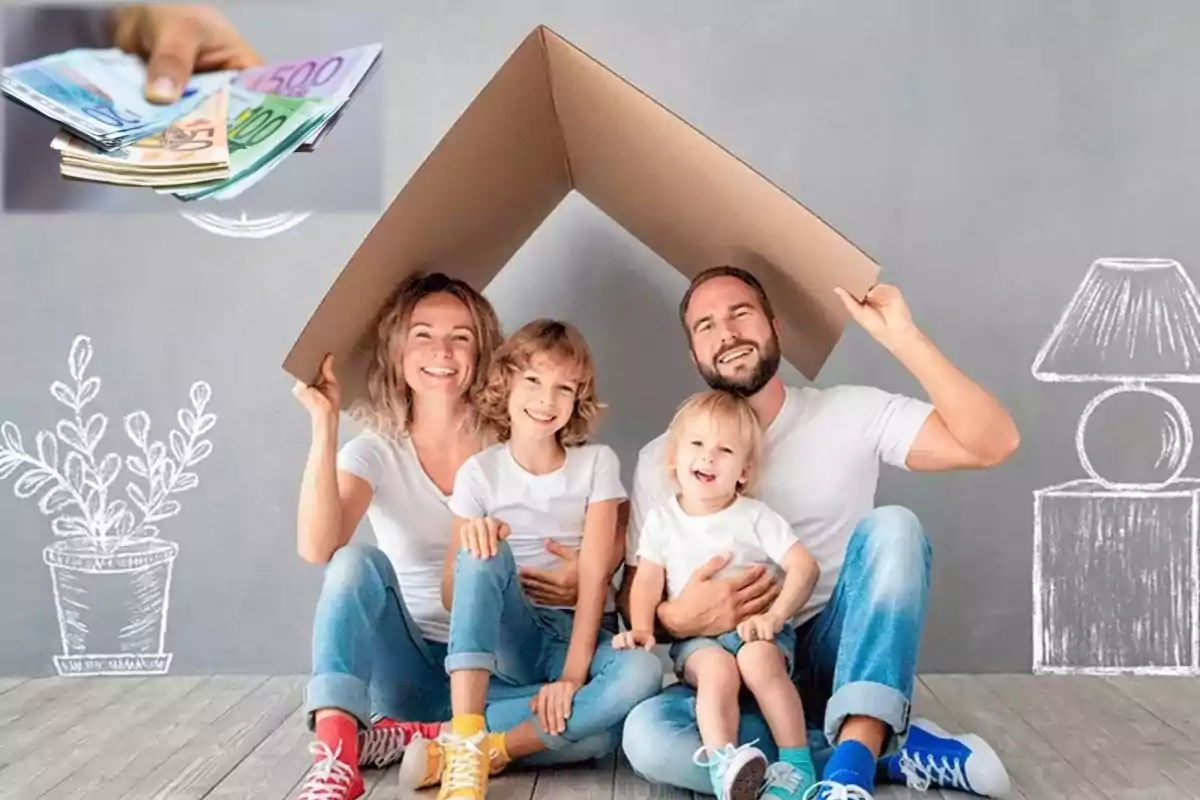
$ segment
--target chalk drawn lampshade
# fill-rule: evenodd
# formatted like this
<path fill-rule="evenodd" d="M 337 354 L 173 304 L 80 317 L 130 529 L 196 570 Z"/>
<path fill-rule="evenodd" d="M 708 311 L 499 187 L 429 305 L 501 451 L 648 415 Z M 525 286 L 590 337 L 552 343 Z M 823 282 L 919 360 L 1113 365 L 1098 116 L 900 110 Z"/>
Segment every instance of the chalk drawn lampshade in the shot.
<path fill-rule="evenodd" d="M 1181 476 L 1193 444 L 1190 421 L 1183 405 L 1155 383 L 1200 383 L 1200 294 L 1178 261 L 1170 259 L 1107 258 L 1095 260 L 1033 362 L 1032 373 L 1037 379 L 1049 382 L 1104 382 L 1117 384 L 1096 396 L 1082 412 L 1075 437 L 1082 467 L 1093 478 L 1110 487 L 1162 488 Z M 1105 449 L 1105 439 L 1118 438 Z"/>

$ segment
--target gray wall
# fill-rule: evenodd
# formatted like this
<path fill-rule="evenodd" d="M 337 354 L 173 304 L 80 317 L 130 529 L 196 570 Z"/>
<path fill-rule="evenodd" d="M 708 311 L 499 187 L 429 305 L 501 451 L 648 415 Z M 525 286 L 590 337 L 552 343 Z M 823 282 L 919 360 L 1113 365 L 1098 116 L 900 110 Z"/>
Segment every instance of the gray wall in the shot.
<path fill-rule="evenodd" d="M 931 476 L 885 472 L 878 500 L 907 504 L 921 516 L 935 545 L 932 603 L 920 663 L 923 671 L 1029 671 L 1032 662 L 1032 491 L 1084 475 L 1073 450 L 1076 420 L 1098 386 L 1038 384 L 1030 374 L 1031 361 L 1094 258 L 1116 255 L 1173 257 L 1194 271 L 1200 261 L 1195 225 L 1200 107 L 1194 101 L 1200 7 L 1182 0 L 1115 4 L 1011 2 L 653 2 L 559 3 L 537 0 L 398 4 L 386 21 L 382 93 L 387 99 L 383 195 L 392 197 L 475 94 L 534 24 L 547 23 L 760 170 L 880 259 L 886 280 L 901 286 L 920 325 L 955 363 L 996 393 L 1018 419 L 1024 443 L 1016 458 L 992 472 Z M 29 446 L 36 430 L 52 427 L 62 409 L 46 389 L 67 376 L 66 355 L 76 334 L 91 335 L 95 353 L 88 371 L 104 380 L 95 408 L 113 418 L 103 446 L 130 452 L 118 421 L 128 411 L 145 408 L 161 438 L 196 379 L 212 384 L 213 450 L 163 535 L 179 543 L 166 644 L 175 674 L 221 671 L 308 671 L 310 622 L 322 574 L 294 554 L 294 514 L 309 428 L 279 363 L 313 308 L 383 207 L 366 214 L 319 213 L 287 233 L 263 240 L 217 238 L 173 214 L 12 216 L 0 220 L 1 419 L 17 422 Z M 699 386 L 674 317 L 684 280 L 584 201 L 571 196 L 487 290 L 508 328 L 540 313 L 564 316 L 580 325 L 597 352 L 601 389 L 613 409 L 601 435 L 619 451 L 628 478 L 638 447 L 662 429 L 677 401 Z M 0 674 L 51 674 L 59 640 L 49 573 L 40 552 L 54 537 L 33 501 L 15 499 L 9 479 L 0 493 Z M 920 394 L 917 383 L 861 330 L 850 329 L 817 383 L 859 382 Z M 1195 391 L 1175 392 L 1189 409 L 1200 409 Z"/>

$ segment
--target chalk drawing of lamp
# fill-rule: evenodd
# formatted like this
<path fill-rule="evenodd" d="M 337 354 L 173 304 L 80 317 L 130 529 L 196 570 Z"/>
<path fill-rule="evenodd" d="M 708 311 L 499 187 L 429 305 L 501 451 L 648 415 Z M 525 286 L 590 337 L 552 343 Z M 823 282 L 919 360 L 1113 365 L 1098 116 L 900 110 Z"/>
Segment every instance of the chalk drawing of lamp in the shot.
<path fill-rule="evenodd" d="M 1039 381 L 1111 383 L 1083 408 L 1074 437 L 1085 477 L 1034 491 L 1033 645 L 1034 673 L 1200 675 L 1200 550 L 1197 533 L 1200 516 L 1200 480 L 1182 477 L 1192 450 L 1193 432 L 1186 409 L 1162 384 L 1200 382 L 1200 293 L 1179 262 L 1169 259 L 1105 258 L 1094 261 L 1032 364 L 1032 373 Z"/>

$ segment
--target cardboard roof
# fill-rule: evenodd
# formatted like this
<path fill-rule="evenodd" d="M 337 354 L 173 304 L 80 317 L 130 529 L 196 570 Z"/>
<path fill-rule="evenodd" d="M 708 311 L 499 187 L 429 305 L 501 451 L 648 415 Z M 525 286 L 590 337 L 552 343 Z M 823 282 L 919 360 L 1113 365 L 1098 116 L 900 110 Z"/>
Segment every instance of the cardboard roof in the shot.
<path fill-rule="evenodd" d="M 781 348 L 786 359 L 810 379 L 816 376 L 842 333 L 847 316 L 832 288 L 839 284 L 860 299 L 875 282 L 880 268 L 870 257 L 781 189 L 634 86 L 545 26 L 539 26 L 525 38 L 412 176 L 358 248 L 311 317 L 282 365 L 287 372 L 306 383 L 316 379 L 323 355 L 333 352 L 345 409 L 364 393 L 368 338 L 381 305 L 398 282 L 416 269 L 441 270 L 483 289 L 572 189 L 578 192 L 689 279 L 705 267 L 731 263 L 750 269 L 762 282 L 782 323 Z"/>

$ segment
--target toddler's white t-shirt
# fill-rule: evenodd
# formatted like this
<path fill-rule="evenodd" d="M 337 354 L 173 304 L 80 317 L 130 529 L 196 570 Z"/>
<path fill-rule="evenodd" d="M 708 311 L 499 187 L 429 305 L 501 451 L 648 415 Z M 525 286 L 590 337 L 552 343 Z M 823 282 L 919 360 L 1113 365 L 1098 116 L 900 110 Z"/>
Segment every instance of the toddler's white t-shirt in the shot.
<path fill-rule="evenodd" d="M 680 505 L 677 496 L 672 495 L 650 510 L 641 526 L 638 559 L 655 563 L 665 567 L 668 598 L 673 599 L 678 596 L 694 571 L 715 556 L 728 553 L 731 560 L 715 577 L 726 577 L 752 565 L 762 564 L 777 574 L 787 551 L 798 542 L 787 520 L 757 499 L 741 496 L 725 509 L 706 515 L 690 515 Z"/>

